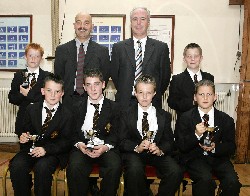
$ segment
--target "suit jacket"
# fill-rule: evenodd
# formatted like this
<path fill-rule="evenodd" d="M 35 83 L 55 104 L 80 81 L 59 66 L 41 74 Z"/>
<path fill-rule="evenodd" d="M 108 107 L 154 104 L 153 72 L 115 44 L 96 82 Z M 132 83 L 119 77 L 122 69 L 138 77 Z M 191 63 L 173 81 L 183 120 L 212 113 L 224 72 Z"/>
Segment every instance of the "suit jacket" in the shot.
<path fill-rule="evenodd" d="M 63 44 L 58 46 L 55 53 L 55 57 L 54 70 L 55 74 L 56 74 L 60 75 L 65 82 L 64 89 L 64 97 L 68 96 L 73 95 L 75 83 L 76 74 L 77 66 L 77 50 L 76 43 L 75 39 Z M 90 40 L 88 45 L 87 50 L 84 61 L 84 69 L 91 68 L 99 68 L 103 75 L 104 79 L 107 85 L 110 75 L 110 60 L 108 48 L 100 45 L 95 42 Z"/>
<path fill-rule="evenodd" d="M 117 146 L 118 138 L 117 134 L 118 128 L 118 112 L 117 104 L 114 102 L 108 99 L 104 98 L 104 100 L 100 114 L 97 124 L 97 129 L 100 131 L 98 137 L 99 139 L 104 140 L 104 143 L 107 144 L 113 145 L 115 147 Z M 84 97 L 82 100 L 75 104 L 74 109 L 74 114 L 76 122 L 76 127 L 73 141 L 73 145 L 77 143 L 78 142 L 82 142 L 86 144 L 87 144 L 88 140 L 85 138 L 84 134 L 81 129 L 83 124 L 84 124 L 85 118 L 87 111 L 87 102 L 88 98 Z M 110 129 L 107 127 L 111 125 Z"/>
<path fill-rule="evenodd" d="M 123 112 L 121 116 L 120 129 L 120 148 L 121 152 L 125 153 L 128 152 L 134 152 L 135 147 L 138 145 L 142 142 L 142 137 L 139 132 L 137 128 L 138 114 L 138 105 L 132 105 L 127 111 Z M 171 127 L 171 114 L 159 108 L 156 108 L 156 114 L 158 126 L 158 129 L 153 142 L 162 150 L 165 155 L 169 155 L 172 154 L 173 150 L 174 138 L 173 133 Z"/>
<path fill-rule="evenodd" d="M 9 101 L 11 103 L 15 105 L 19 106 L 19 108 L 16 119 L 15 128 L 15 133 L 19 136 L 20 136 L 22 132 L 21 133 L 23 123 L 23 119 L 26 111 L 26 107 L 31 103 L 34 103 L 42 100 L 43 98 L 42 94 L 41 93 L 41 89 L 43 85 L 44 78 L 51 73 L 46 71 L 45 71 L 40 68 L 39 69 L 39 76 L 38 76 L 36 85 L 30 90 L 27 96 L 24 96 L 24 95 L 20 93 L 20 85 L 22 85 L 25 79 L 24 80 L 23 74 L 29 70 L 25 69 L 14 74 L 14 77 L 11 84 L 11 89 L 8 95 Z"/>
<path fill-rule="evenodd" d="M 176 110 L 178 118 L 183 112 L 184 112 L 189 110 L 194 107 L 193 102 L 194 97 L 195 85 L 186 68 L 185 71 L 179 74 L 173 76 L 171 81 L 170 83 L 169 92 L 169 96 L 167 101 L 170 108 Z M 201 70 L 202 79 L 205 79 L 210 80 L 214 82 L 214 76 L 209 73 L 203 72 Z"/>
<path fill-rule="evenodd" d="M 132 38 L 125 40 L 114 44 L 112 50 L 111 66 L 112 66 L 111 72 L 111 76 L 115 86 L 117 90 L 116 97 L 116 101 L 121 105 L 122 109 L 126 109 L 129 105 L 130 100 L 132 93 L 134 83 L 135 75 L 135 70 L 136 64 L 135 57 L 134 42 Z M 167 44 L 157 40 L 152 39 L 148 37 L 146 43 L 144 57 L 142 65 L 142 74 L 148 74 L 154 77 L 157 85 L 156 94 L 153 101 L 153 105 L 161 107 L 161 102 L 162 96 L 166 90 L 168 86 L 170 79 L 171 74 L 169 54 L 169 50 Z"/>
<path fill-rule="evenodd" d="M 72 138 L 71 140 L 72 132 L 73 128 L 74 130 L 74 125 L 73 116 L 71 112 L 60 104 L 57 110 L 49 124 L 44 134 L 44 138 L 39 141 L 35 142 L 35 146 L 44 148 L 46 152 L 46 155 L 54 155 L 60 160 L 60 165 L 63 169 L 66 165 L 68 160 L 69 151 L 70 153 Z M 42 116 L 43 102 L 37 102 L 39 103 L 32 104 L 28 106 L 24 121 L 24 127 L 21 132 L 30 132 L 31 135 L 41 135 L 42 125 L 43 124 L 42 120 Z M 23 146 L 22 150 L 28 151 L 32 145 L 32 140 Z"/>
<path fill-rule="evenodd" d="M 181 154 L 181 161 L 185 163 L 189 160 L 199 157 L 203 156 L 203 149 L 198 145 L 203 143 L 204 138 L 202 137 L 199 142 L 195 134 L 195 129 L 197 124 L 202 122 L 197 106 L 188 111 L 182 114 L 180 118 L 177 122 L 175 132 L 175 139 L 178 148 Z M 209 152 L 209 156 L 212 156 L 216 158 L 225 160 L 229 159 L 234 152 L 236 148 L 235 141 L 235 128 L 234 121 L 229 115 L 214 108 L 214 127 L 219 126 L 214 136 L 215 148 L 215 153 Z"/>

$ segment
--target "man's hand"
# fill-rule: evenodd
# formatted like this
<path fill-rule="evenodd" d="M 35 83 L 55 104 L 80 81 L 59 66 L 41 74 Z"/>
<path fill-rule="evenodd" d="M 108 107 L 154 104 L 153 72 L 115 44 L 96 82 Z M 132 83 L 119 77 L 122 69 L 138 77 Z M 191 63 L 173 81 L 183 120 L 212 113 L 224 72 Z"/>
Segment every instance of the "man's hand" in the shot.
<path fill-rule="evenodd" d="M 45 156 L 46 152 L 44 148 L 42 147 L 36 147 L 31 151 L 33 152 L 28 153 L 33 157 L 38 157 L 36 158 L 40 157 Z"/>

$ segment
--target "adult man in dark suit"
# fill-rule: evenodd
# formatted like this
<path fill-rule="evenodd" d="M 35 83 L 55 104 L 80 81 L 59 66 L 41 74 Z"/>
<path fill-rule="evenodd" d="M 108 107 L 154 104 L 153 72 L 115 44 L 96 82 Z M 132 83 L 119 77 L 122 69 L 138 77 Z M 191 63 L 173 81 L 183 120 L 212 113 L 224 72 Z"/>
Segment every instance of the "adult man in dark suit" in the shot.
<path fill-rule="evenodd" d="M 155 79 L 157 84 L 156 94 L 153 100 L 153 105 L 157 107 L 162 107 L 162 96 L 166 90 L 168 86 L 170 79 L 171 74 L 169 54 L 169 49 L 166 43 L 147 37 L 147 32 L 150 22 L 150 13 L 147 8 L 139 7 L 140 8 L 135 8 L 131 11 L 130 16 L 131 26 L 133 38 L 128 39 L 117 43 L 113 45 L 112 52 L 111 65 L 112 67 L 111 72 L 111 76 L 117 91 L 115 99 L 119 104 L 123 110 L 127 108 L 131 103 L 136 102 L 136 99 L 134 95 L 133 88 L 136 79 L 142 74 L 148 74 L 152 75 Z M 138 56 L 142 60 L 138 61 Z M 138 65 L 137 67 L 137 62 L 140 62 Z"/>
<path fill-rule="evenodd" d="M 69 152 L 71 148 L 71 131 L 74 126 L 72 113 L 68 109 L 62 106 L 59 101 L 63 95 L 63 81 L 58 77 L 51 74 L 45 78 L 44 87 L 40 90 L 45 97 L 45 101 L 31 104 L 27 107 L 27 111 L 24 120 L 24 125 L 21 131 L 22 133 L 19 138 L 21 143 L 23 144 L 23 148 L 14 157 L 10 162 L 10 174 L 15 196 L 31 196 L 32 181 L 30 171 L 34 170 L 34 191 L 36 196 L 40 196 L 51 195 L 52 175 L 58 166 L 65 169 L 68 159 Z"/>
<path fill-rule="evenodd" d="M 200 46 L 198 44 L 194 43 L 189 43 L 185 48 L 183 54 L 183 58 L 184 62 L 188 65 L 184 72 L 181 73 L 173 76 L 172 77 L 169 88 L 169 92 L 168 103 L 169 107 L 175 110 L 177 114 L 177 120 L 183 112 L 187 111 L 196 106 L 196 104 L 193 99 L 194 95 L 195 83 L 203 79 L 207 79 L 212 81 L 213 83 L 214 81 L 214 76 L 209 73 L 201 71 L 200 68 L 200 64 L 203 58 L 202 54 L 202 50 Z M 196 75 L 196 77 L 197 81 L 193 80 L 195 75 Z"/>
<path fill-rule="evenodd" d="M 99 68 L 103 74 L 106 85 L 110 76 L 109 70 L 110 68 L 110 60 L 108 48 L 100 45 L 90 39 L 90 34 L 93 28 L 92 17 L 88 14 L 80 12 L 76 15 L 75 20 L 74 26 L 76 38 L 68 42 L 57 47 L 56 51 L 55 56 L 54 72 L 62 77 L 65 83 L 65 93 L 63 98 L 63 102 L 70 107 L 75 101 L 79 100 L 81 95 L 76 90 L 77 68 L 79 60 L 78 55 L 82 43 L 83 45 L 84 53 L 85 53 L 83 69 L 94 68 Z"/>
<path fill-rule="evenodd" d="M 31 43 L 26 46 L 25 52 L 25 58 L 27 62 L 27 68 L 15 73 L 11 85 L 11 89 L 8 96 L 9 102 L 20 107 L 19 108 L 16 118 L 15 128 L 15 132 L 19 138 L 22 133 L 23 120 L 26 112 L 26 108 L 30 103 L 34 103 L 43 100 L 42 94 L 41 93 L 41 89 L 43 85 L 44 78 L 50 73 L 45 71 L 40 68 L 40 63 L 41 63 L 44 52 L 43 48 L 39 44 L 35 43 Z M 33 78 L 36 80 L 35 84 L 31 85 Z M 34 76 L 31 75 L 34 74 Z M 25 85 L 22 84 L 27 84 Z"/>
<path fill-rule="evenodd" d="M 145 166 L 150 165 L 156 168 L 158 176 L 161 180 L 158 191 L 158 196 L 173 196 L 178 188 L 182 179 L 182 172 L 176 161 L 171 157 L 173 150 L 174 139 L 171 127 L 171 115 L 167 112 L 160 108 L 155 108 L 151 102 L 155 94 L 156 84 L 154 78 L 148 75 L 141 75 L 137 80 L 135 86 L 135 95 L 139 103 L 131 106 L 121 115 L 120 132 L 120 150 L 122 154 L 122 158 L 124 167 L 124 177 L 126 190 L 126 195 L 131 196 L 140 195 L 145 196 L 149 195 L 147 185 L 145 171 Z"/>
<path fill-rule="evenodd" d="M 89 182 L 88 178 L 92 170 L 93 164 L 98 164 L 100 168 L 100 176 L 102 179 L 100 187 L 100 195 L 109 196 L 116 196 L 117 191 L 119 184 L 121 172 L 121 162 L 118 148 L 117 150 L 118 140 L 117 133 L 118 113 L 118 109 L 116 106 L 115 102 L 105 98 L 102 93 L 103 88 L 105 88 L 105 82 L 100 71 L 92 69 L 90 70 L 85 70 L 84 77 L 84 89 L 87 91 L 88 97 L 85 97 L 74 106 L 76 125 L 76 131 L 73 144 L 74 148 L 71 153 L 67 169 L 67 176 L 70 195 L 74 196 L 87 195 Z M 91 130 L 95 132 L 95 134 L 91 134 Z"/>
<path fill-rule="evenodd" d="M 216 99 L 214 83 L 209 80 L 202 80 L 196 84 L 194 99 L 197 102 L 198 106 L 182 114 L 177 122 L 175 132 L 176 143 L 181 154 L 180 157 L 181 162 L 186 168 L 189 173 L 191 178 L 193 181 L 192 187 L 193 195 L 204 196 L 214 196 L 216 185 L 212 177 L 212 171 L 220 181 L 220 187 L 222 191 L 221 195 L 229 195 L 235 196 L 239 195 L 241 185 L 239 182 L 238 177 L 230 160 L 230 156 L 234 154 L 236 146 L 235 143 L 235 128 L 234 121 L 230 116 L 225 113 L 220 111 L 213 107 L 213 104 Z M 209 130 L 214 131 L 208 133 Z"/>

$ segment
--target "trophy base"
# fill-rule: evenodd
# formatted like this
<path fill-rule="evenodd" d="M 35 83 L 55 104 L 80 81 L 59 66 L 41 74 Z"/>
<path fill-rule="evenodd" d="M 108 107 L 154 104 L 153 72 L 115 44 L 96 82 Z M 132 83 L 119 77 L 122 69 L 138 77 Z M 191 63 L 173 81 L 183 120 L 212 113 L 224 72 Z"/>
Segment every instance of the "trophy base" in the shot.
<path fill-rule="evenodd" d="M 209 140 L 205 139 L 203 145 L 207 147 L 211 147 L 211 143 L 213 143 Z"/>
<path fill-rule="evenodd" d="M 34 149 L 35 148 L 30 148 L 30 154 Z"/>
<path fill-rule="evenodd" d="M 87 149 L 91 151 L 93 151 L 94 147 L 94 144 L 87 144 Z"/>

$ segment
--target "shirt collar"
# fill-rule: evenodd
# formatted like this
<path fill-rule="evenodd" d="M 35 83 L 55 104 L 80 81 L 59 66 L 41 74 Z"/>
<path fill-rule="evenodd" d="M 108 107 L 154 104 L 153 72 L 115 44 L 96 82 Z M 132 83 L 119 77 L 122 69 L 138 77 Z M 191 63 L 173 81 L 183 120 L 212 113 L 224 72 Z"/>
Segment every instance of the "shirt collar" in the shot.
<path fill-rule="evenodd" d="M 214 108 L 212 105 L 212 107 L 208 113 L 207 114 L 209 115 L 210 119 L 214 119 Z M 205 113 L 199 108 L 201 107 L 198 107 L 198 109 L 201 119 L 203 117 Z"/>
<path fill-rule="evenodd" d="M 58 108 L 60 103 L 59 102 L 53 106 L 50 110 L 54 109 L 55 111 L 53 112 L 56 112 Z M 49 108 L 46 102 L 46 100 L 44 100 L 43 105 L 43 109 L 45 107 Z"/>
<path fill-rule="evenodd" d="M 104 100 L 104 96 L 102 94 L 102 97 L 98 103 L 99 105 L 100 103 L 100 107 L 102 105 Z M 91 102 L 93 105 L 93 103 L 88 96 L 88 104 L 89 106 Z"/>
<path fill-rule="evenodd" d="M 137 42 L 139 40 L 144 47 L 146 45 L 147 37 L 148 36 L 145 37 L 141 39 L 140 40 L 136 38 L 134 37 L 133 36 L 134 46 L 136 46 L 138 45 Z"/>
<path fill-rule="evenodd" d="M 36 73 L 36 76 L 40 75 L 39 74 L 39 67 L 33 72 L 30 71 L 28 67 L 27 66 L 28 73 Z"/>
<path fill-rule="evenodd" d="M 141 115 L 143 115 L 143 112 L 147 112 L 148 114 L 152 113 L 153 109 L 154 105 L 153 107 L 151 102 L 151 104 L 147 110 L 146 111 L 142 109 L 142 108 L 138 102 L 138 113 Z"/>
<path fill-rule="evenodd" d="M 90 38 L 83 42 L 83 43 L 78 40 L 80 39 L 75 38 L 77 48 L 79 48 L 82 43 L 84 46 L 84 47 L 85 52 L 89 43 L 90 39 Z"/>
<path fill-rule="evenodd" d="M 187 70 L 190 75 L 192 79 L 196 73 L 197 77 L 201 76 L 201 73 L 200 68 L 197 73 L 192 72 L 188 67 Z"/>

